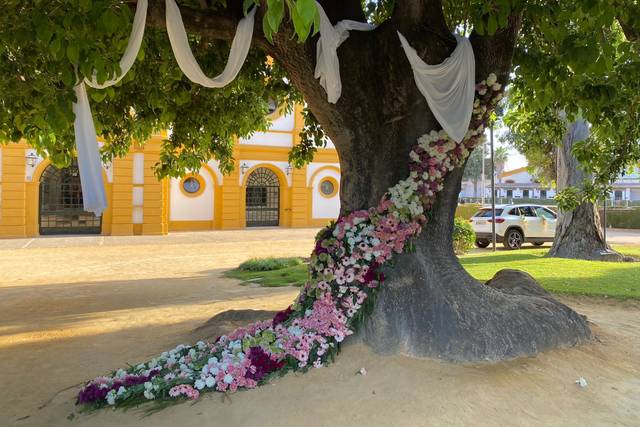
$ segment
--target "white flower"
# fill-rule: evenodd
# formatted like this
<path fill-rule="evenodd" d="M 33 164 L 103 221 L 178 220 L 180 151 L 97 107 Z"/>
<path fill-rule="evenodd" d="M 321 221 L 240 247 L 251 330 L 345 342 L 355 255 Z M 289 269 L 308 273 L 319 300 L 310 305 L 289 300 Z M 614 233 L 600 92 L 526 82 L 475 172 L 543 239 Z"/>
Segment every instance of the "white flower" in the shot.
<path fill-rule="evenodd" d="M 229 384 L 231 384 L 233 381 L 233 376 L 230 374 L 226 374 L 223 379 L 224 383 Z"/>
<path fill-rule="evenodd" d="M 120 396 L 126 392 L 126 388 L 123 386 L 122 386 L 118 389 L 117 394 L 119 396 Z"/>
<path fill-rule="evenodd" d="M 106 396 L 106 398 L 108 405 L 115 405 L 116 397 L 116 392 L 115 390 L 111 390 Z"/>
<path fill-rule="evenodd" d="M 497 79 L 497 77 L 494 73 L 490 73 L 486 81 L 486 83 L 488 86 L 492 86 L 496 83 Z"/>
<path fill-rule="evenodd" d="M 205 387 L 205 383 L 204 381 L 199 379 L 200 380 L 196 380 L 194 385 L 196 389 L 201 390 Z"/>
<path fill-rule="evenodd" d="M 150 382 L 145 382 L 144 385 L 145 390 L 151 390 L 153 388 L 153 384 Z"/>
<path fill-rule="evenodd" d="M 210 376 L 209 376 L 205 379 L 205 383 L 208 388 L 212 388 L 215 386 L 216 382 L 214 377 Z"/>
<path fill-rule="evenodd" d="M 151 391 L 147 390 L 145 390 L 144 393 L 144 397 L 149 400 L 151 400 L 155 398 L 155 396 Z"/>

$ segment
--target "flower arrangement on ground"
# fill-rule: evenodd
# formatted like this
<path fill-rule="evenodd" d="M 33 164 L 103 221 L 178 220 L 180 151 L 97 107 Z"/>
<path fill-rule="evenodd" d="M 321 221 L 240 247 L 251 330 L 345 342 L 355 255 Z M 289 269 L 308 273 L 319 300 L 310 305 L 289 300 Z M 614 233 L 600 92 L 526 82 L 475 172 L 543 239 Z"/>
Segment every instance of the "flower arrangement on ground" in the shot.
<path fill-rule="evenodd" d="M 281 375 L 289 371 L 323 367 L 334 358 L 341 342 L 356 331 L 373 305 L 375 293 L 385 280 L 381 269 L 396 255 L 411 249 L 411 240 L 420 234 L 438 192 L 442 190 L 446 175 L 464 162 L 470 151 L 484 139 L 484 126 L 490 113 L 503 95 L 495 74 L 477 84 L 473 115 L 469 130 L 461 144 L 451 140 L 444 131 L 434 131 L 420 137 L 410 153 L 409 176 L 388 190 L 377 206 L 343 216 L 318 233 L 309 266 L 309 279 L 294 303 L 269 321 L 258 322 L 220 337 L 213 343 L 198 342 L 195 346 L 181 345 L 146 363 L 116 371 L 111 375 L 96 378 L 85 385 L 79 393 L 77 402 L 95 408 L 107 406 L 134 406 L 148 401 L 165 402 L 198 399 L 201 393 L 213 391 L 224 392 L 255 388 L 275 375 Z"/>

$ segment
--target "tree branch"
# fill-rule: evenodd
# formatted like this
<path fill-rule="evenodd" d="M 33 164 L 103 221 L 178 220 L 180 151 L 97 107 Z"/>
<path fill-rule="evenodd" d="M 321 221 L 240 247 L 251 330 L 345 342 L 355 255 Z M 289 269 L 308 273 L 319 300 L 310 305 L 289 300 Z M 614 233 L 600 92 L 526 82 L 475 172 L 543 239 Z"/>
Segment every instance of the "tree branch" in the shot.
<path fill-rule="evenodd" d="M 428 27 L 429 31 L 442 37 L 442 38 L 455 41 L 451 35 L 451 31 L 448 27 L 445 19 L 441 0 L 416 0 L 412 1 L 397 1 L 395 7 L 392 19 L 397 29 L 402 32 L 409 32 L 414 31 L 418 28 Z"/>
<path fill-rule="evenodd" d="M 474 31 L 471 35 L 470 40 L 472 44 L 476 61 L 476 82 L 485 79 L 489 73 L 495 73 L 499 81 L 503 86 L 507 83 L 512 64 L 516 41 L 518 35 L 522 24 L 522 11 L 510 15 L 507 26 L 497 31 L 492 35 L 479 35 Z"/>
<path fill-rule="evenodd" d="M 179 6 L 183 22 L 188 33 L 200 35 L 209 39 L 226 40 L 232 40 L 235 35 L 238 22 L 243 18 L 242 1 L 230 1 L 226 8 L 210 9 L 195 9 L 182 5 Z M 164 0 L 150 0 L 147 18 L 147 25 L 157 28 L 165 28 L 166 16 Z M 268 50 L 269 44 L 265 38 L 260 23 L 262 19 L 262 15 L 259 9 L 256 18 L 256 24 L 254 27 L 254 37 L 253 41 L 262 49 Z"/>
<path fill-rule="evenodd" d="M 362 21 L 366 20 L 364 13 L 362 9 L 362 5 L 360 0 L 321 0 L 320 2 L 323 8 L 334 25 L 339 21 L 347 19 L 351 20 Z"/>
<path fill-rule="evenodd" d="M 456 48 L 456 40 L 448 26 L 445 19 L 441 0 L 417 0 L 415 1 L 397 1 L 391 21 L 391 25 L 405 36 L 421 58 L 428 64 L 439 64 Z"/>

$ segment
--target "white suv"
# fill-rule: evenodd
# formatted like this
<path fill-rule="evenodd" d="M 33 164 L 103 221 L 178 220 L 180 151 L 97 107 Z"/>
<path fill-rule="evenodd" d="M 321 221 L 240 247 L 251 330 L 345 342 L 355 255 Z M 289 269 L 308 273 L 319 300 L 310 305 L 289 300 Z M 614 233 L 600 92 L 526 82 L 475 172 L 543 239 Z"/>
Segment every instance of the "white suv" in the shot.
<path fill-rule="evenodd" d="M 553 241 L 555 233 L 557 218 L 557 214 L 547 207 L 528 204 L 511 204 L 507 205 L 496 205 L 496 241 L 502 241 L 505 247 L 512 250 L 520 248 L 524 242 L 530 242 L 537 246 L 541 245 L 545 242 Z M 470 221 L 476 234 L 476 245 L 481 248 L 486 248 L 492 242 L 492 212 L 491 207 L 484 207 L 472 216 Z"/>

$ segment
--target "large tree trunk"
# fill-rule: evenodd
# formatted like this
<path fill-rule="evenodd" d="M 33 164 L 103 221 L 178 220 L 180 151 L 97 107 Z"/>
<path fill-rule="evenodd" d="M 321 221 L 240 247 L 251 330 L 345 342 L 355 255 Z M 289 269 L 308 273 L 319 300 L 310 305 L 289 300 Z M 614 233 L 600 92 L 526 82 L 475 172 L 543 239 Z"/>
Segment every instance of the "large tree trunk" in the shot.
<path fill-rule="evenodd" d="M 548 256 L 553 257 L 591 260 L 624 261 L 624 256 L 614 251 L 606 244 L 597 207 L 592 202 L 584 202 L 572 211 L 561 211 L 558 219 L 554 241 Z M 557 187 L 559 191 L 572 187 L 582 188 L 584 182 L 590 178 L 581 167 L 577 158 L 573 155 L 572 150 L 576 141 L 576 126 L 586 126 L 586 123 L 575 122 L 569 126 L 569 130 L 563 139 L 562 144 L 557 151 L 556 167 L 557 171 Z"/>
<path fill-rule="evenodd" d="M 479 283 L 464 270 L 453 252 L 452 239 L 453 220 L 464 169 L 464 164 L 449 175 L 432 211 L 430 221 L 418 239 L 416 252 L 399 256 L 394 269 L 389 270 L 373 314 L 365 324 L 363 339 L 374 348 L 383 352 L 435 357 L 459 361 L 480 360 L 495 360 L 533 354 L 552 347 L 579 343 L 591 336 L 586 320 L 547 294 L 529 278 L 508 274 L 489 286 Z M 336 106 L 326 102 L 326 94 L 313 77 L 315 52 L 313 44 L 291 46 L 291 33 L 278 33 L 271 52 L 275 59 L 285 66 L 290 77 L 337 148 L 341 166 L 341 209 L 344 213 L 376 206 L 387 189 L 408 176 L 409 153 L 419 137 L 439 127 L 425 100 L 416 88 L 410 66 L 399 44 L 396 31 L 400 28 L 427 63 L 441 63 L 455 47 L 455 40 L 447 28 L 437 2 L 431 7 L 418 6 L 429 2 L 398 2 L 394 19 L 378 28 L 374 34 L 353 32 L 340 50 L 343 93 Z M 477 82 L 494 72 L 503 83 L 509 74 L 512 53 L 520 22 L 520 17 L 513 17 L 509 27 L 488 38 L 473 36 L 472 41 L 476 58 Z M 325 2 L 327 13 L 335 21 L 331 6 L 339 3 Z M 304 55 L 310 60 L 300 61 Z"/>
<path fill-rule="evenodd" d="M 363 335 L 365 342 L 383 354 L 400 353 L 413 356 L 441 358 L 454 361 L 493 361 L 533 354 L 555 347 L 574 345 L 588 339 L 590 331 L 584 318 L 551 297 L 527 277 L 511 274 L 488 286 L 473 279 L 460 264 L 452 249 L 452 228 L 463 169 L 461 167 L 449 176 L 433 210 L 433 216 L 417 242 L 415 253 L 400 255 L 395 266 L 385 273 L 388 278 L 380 292 L 375 311 L 366 323 Z"/>

